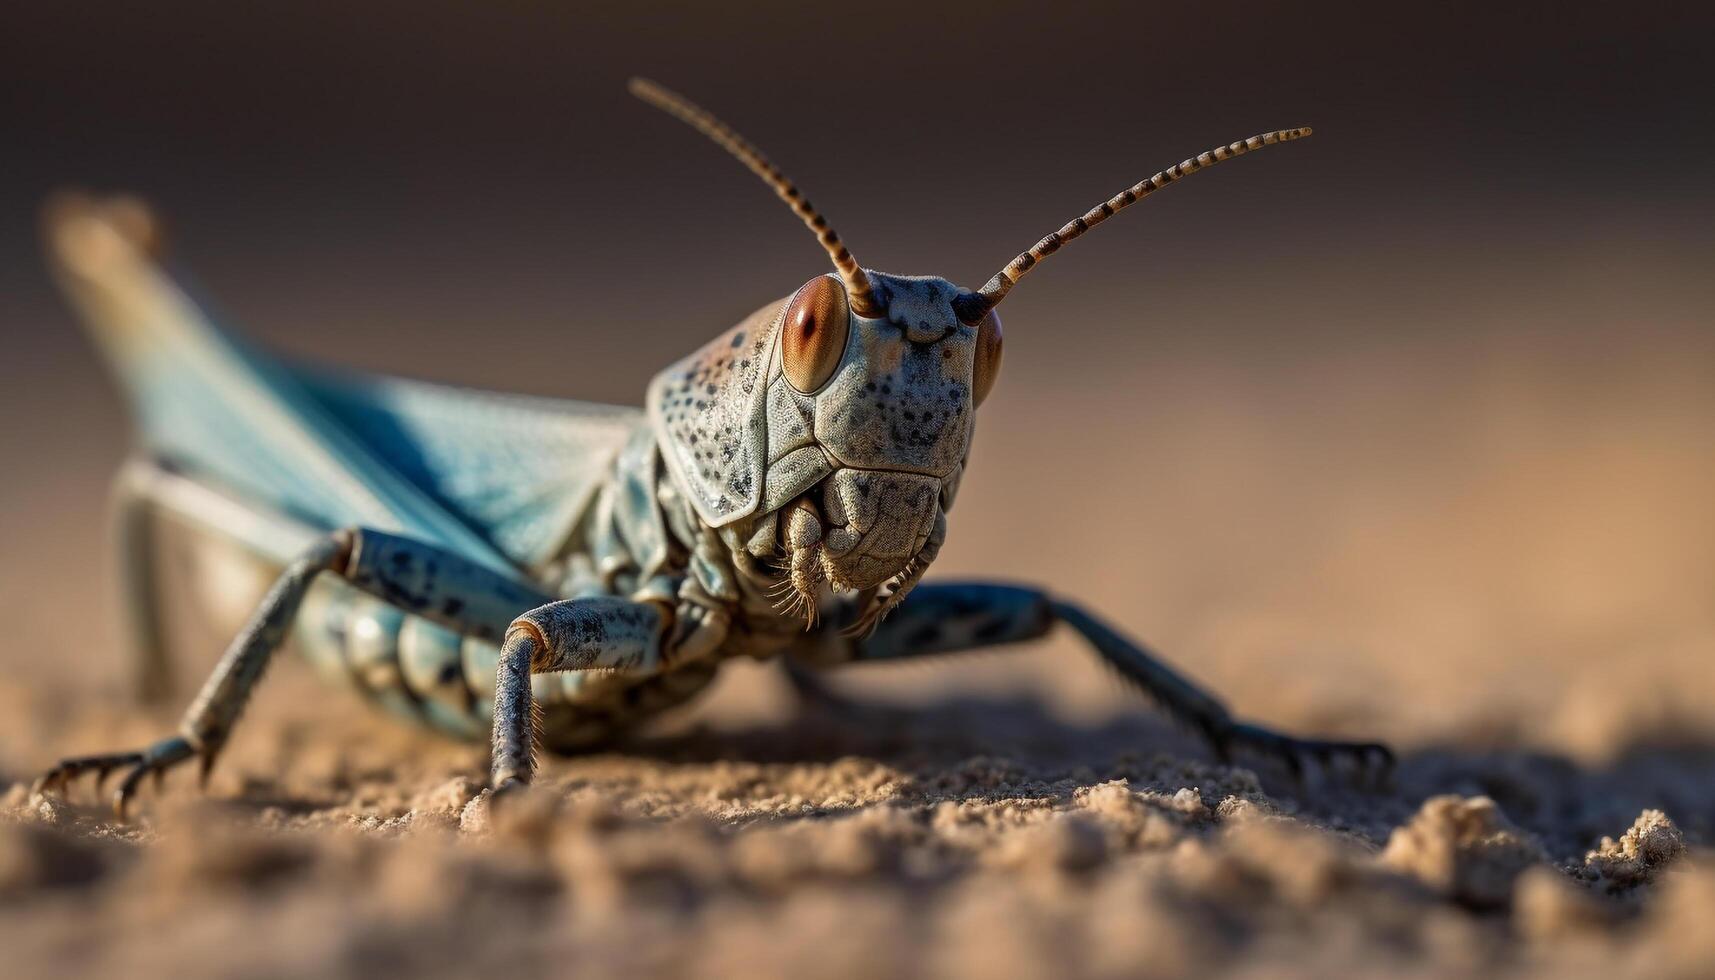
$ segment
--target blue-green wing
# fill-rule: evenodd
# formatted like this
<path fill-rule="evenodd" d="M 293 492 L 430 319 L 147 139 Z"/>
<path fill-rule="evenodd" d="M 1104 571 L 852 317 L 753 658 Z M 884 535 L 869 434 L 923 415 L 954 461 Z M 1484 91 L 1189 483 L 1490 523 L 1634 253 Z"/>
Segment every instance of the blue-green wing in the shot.
<path fill-rule="evenodd" d="M 641 416 L 632 410 L 478 393 L 394 379 L 341 375 L 292 366 L 218 329 L 213 318 L 158 268 L 98 205 L 64 211 L 48 227 L 57 273 L 133 399 L 142 439 L 150 452 L 177 468 L 317 528 L 357 524 L 398 532 L 448 547 L 500 570 L 531 569 L 547 558 Z"/>
<path fill-rule="evenodd" d="M 535 569 L 550 560 L 590 501 L 626 440 L 644 422 L 641 411 L 630 408 L 477 391 L 392 378 L 304 370 L 299 376 L 306 389 L 342 425 L 404 477 L 489 540 L 512 561 Z"/>

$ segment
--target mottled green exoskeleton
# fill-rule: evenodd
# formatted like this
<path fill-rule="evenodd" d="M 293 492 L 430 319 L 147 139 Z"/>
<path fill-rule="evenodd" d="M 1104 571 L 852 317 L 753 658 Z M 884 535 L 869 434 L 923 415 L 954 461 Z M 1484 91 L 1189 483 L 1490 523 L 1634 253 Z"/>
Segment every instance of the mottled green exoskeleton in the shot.
<path fill-rule="evenodd" d="M 154 222 L 135 202 L 66 196 L 48 208 L 47 234 L 57 273 L 133 396 L 143 447 L 119 480 L 119 528 L 127 607 L 145 693 L 169 691 L 153 556 L 161 513 L 276 567 L 279 576 L 187 711 L 179 733 L 140 751 L 64 760 L 39 785 L 58 789 L 78 773 L 127 769 L 113 800 L 121 815 L 142 778 L 194 758 L 211 767 L 273 653 L 290 637 L 322 672 L 400 714 L 461 737 L 492 737 L 492 787 L 499 792 L 531 781 L 536 741 L 564 751 L 592 744 L 699 691 L 727 658 L 784 655 L 800 668 L 937 654 L 1032 639 L 1061 622 L 1084 637 L 1097 654 L 1226 755 L 1239 747 L 1282 757 L 1296 769 L 1308 758 L 1350 757 L 1361 769 L 1385 769 L 1390 755 L 1378 744 L 1300 740 L 1235 720 L 1219 702 L 1073 602 L 1035 589 L 976 583 L 918 585 L 944 540 L 979 408 L 1001 370 L 1002 334 L 995 307 L 1037 262 L 1117 211 L 1199 168 L 1310 132 L 1284 130 L 1215 149 L 1137 184 L 1039 242 L 974 292 L 937 277 L 900 277 L 861 268 L 822 217 L 757 149 L 704 111 L 647 81 L 632 91 L 710 136 L 769 184 L 818 237 L 834 266 L 657 375 L 640 410 L 460 390 L 288 364 L 222 332 L 157 265 Z"/>

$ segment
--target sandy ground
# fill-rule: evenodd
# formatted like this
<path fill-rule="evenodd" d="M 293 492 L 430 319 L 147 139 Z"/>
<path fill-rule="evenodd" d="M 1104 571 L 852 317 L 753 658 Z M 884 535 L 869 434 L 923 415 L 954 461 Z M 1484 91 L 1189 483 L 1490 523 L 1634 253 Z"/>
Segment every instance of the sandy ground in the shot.
<path fill-rule="evenodd" d="M 1199 744 L 1144 712 L 1066 641 L 894 670 L 863 668 L 836 680 L 840 701 L 800 701 L 773 666 L 735 665 L 705 702 L 609 753 L 549 761 L 539 787 L 516 808 L 491 815 L 480 792 L 486 752 L 401 728 L 345 694 L 325 695 L 295 658 L 270 677 L 205 796 L 180 772 L 129 827 L 113 824 L 85 784 L 66 801 L 30 796 L 28 778 L 55 755 L 143 744 L 173 720 L 128 706 L 111 676 L 87 691 L 38 667 L 0 687 L 0 937 L 11 975 L 227 976 L 465 974 L 479 969 L 595 975 L 1312 976 L 1381 971 L 1411 975 L 1706 976 L 1715 968 L 1715 859 L 1715 748 L 1658 696 L 1662 677 L 1691 677 L 1678 643 L 1600 667 L 1546 707 L 1464 665 L 1390 718 L 1340 681 L 1324 657 L 1272 678 L 1227 671 L 1236 703 L 1261 707 L 1272 722 L 1346 734 L 1377 732 L 1399 740 L 1403 759 L 1392 786 L 1368 787 L 1317 775 L 1301 786 L 1262 759 L 1217 766 Z M 1554 749 L 1532 732 L 1546 734 L 1588 749 Z M 185 647 L 214 649 L 211 626 Z"/>
<path fill-rule="evenodd" d="M 744 688 L 787 700 L 779 679 L 752 668 L 716 697 L 739 719 L 647 738 L 614 753 L 552 762 L 534 796 L 492 818 L 478 794 L 483 752 L 406 733 L 284 670 L 204 799 L 181 776 L 134 827 L 117 827 L 93 806 L 34 798 L 16 782 L 0 803 L 0 939 L 16 975 L 228 976 L 458 974 L 481 968 L 594 975 L 1210 975 L 1324 976 L 1353 969 L 1419 974 L 1706 976 L 1714 965 L 1715 865 L 1697 850 L 1711 839 L 1715 792 L 1709 749 L 1640 745 L 1600 768 L 1537 752 L 1408 750 L 1393 790 L 1369 793 L 1328 785 L 1310 789 L 1205 762 L 1194 744 L 1141 716 L 1085 728 L 1054 720 L 1036 701 L 962 697 L 920 708 L 764 709 L 777 720 L 749 720 Z M 158 730 L 131 713 L 25 696 L 7 689 L 9 736 L 56 727 L 74 737 L 8 739 L 7 773 L 63 748 L 132 743 Z"/>
<path fill-rule="evenodd" d="M 1368 345 L 1357 339 L 1202 349 L 1189 342 L 1065 368 L 1042 332 L 1009 333 L 1009 374 L 985 415 L 938 576 L 993 574 L 1052 582 L 1150 640 L 1246 715 L 1299 731 L 1389 739 L 1402 754 L 1395 784 L 1371 791 L 1320 781 L 1301 788 L 1255 759 L 1227 769 L 1126 695 L 1066 637 L 1003 653 L 850 673 L 834 680 L 849 707 L 800 706 L 772 668 L 741 665 L 704 702 L 608 754 L 552 761 L 520 810 L 490 820 L 477 796 L 486 753 L 395 726 L 343 694 L 324 695 L 294 658 L 272 673 L 203 797 L 181 773 L 124 828 L 107 821 L 85 787 L 69 801 L 31 799 L 27 782 L 57 756 L 142 744 L 174 723 L 128 704 L 99 566 L 102 486 L 124 448 L 119 412 L 86 354 L 71 348 L 51 390 L 18 373 L 4 445 L 8 469 L 0 605 L 0 948 L 6 976 L 350 976 L 569 972 L 605 976 L 1321 976 L 1342 975 L 1715 976 L 1715 582 L 1715 461 L 1706 449 L 1715 400 L 1701 273 L 1689 252 L 1597 276 L 1570 259 L 1517 294 L 1447 297 L 1435 315 L 1471 330 Z M 180 657 L 193 675 L 221 645 L 220 628 L 180 615 Z M 93 393 L 76 411 L 39 412 L 63 389 Z M 1563 334 L 1505 327 L 1524 308 Z M 1624 311 L 1650 296 L 1679 296 L 1640 321 Z M 1399 284 L 1376 284 L 1377 309 Z"/>

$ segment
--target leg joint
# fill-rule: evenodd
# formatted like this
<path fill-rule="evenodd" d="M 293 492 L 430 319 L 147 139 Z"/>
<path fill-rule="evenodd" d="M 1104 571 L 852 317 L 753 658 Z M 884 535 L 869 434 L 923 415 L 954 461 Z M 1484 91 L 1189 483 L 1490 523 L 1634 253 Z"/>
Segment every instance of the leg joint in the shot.
<path fill-rule="evenodd" d="M 551 669 L 552 654 L 546 638 L 541 629 L 527 619 L 520 617 L 510 625 L 504 638 L 503 649 L 515 649 L 514 644 L 520 641 L 530 642 L 530 669 L 532 673 L 543 672 Z"/>

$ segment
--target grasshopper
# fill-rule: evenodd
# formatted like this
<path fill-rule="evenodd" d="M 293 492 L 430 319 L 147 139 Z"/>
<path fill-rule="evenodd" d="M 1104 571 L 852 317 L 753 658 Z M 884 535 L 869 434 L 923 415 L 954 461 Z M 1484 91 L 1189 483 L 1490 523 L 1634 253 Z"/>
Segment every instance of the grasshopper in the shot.
<path fill-rule="evenodd" d="M 632 80 L 631 92 L 701 131 L 763 180 L 814 233 L 834 266 L 653 377 L 642 410 L 474 391 L 290 364 L 224 332 L 160 266 L 157 223 L 134 199 L 63 196 L 48 205 L 44 230 L 57 276 L 131 395 L 142 446 L 118 478 L 116 509 L 124 604 L 142 694 L 170 691 L 154 557 L 159 514 L 250 553 L 279 574 L 192 702 L 176 734 L 137 751 L 65 759 L 41 776 L 37 789 L 63 791 L 79 774 L 125 771 L 111 798 L 121 820 L 142 779 L 196 759 L 205 780 L 274 653 L 290 639 L 320 672 L 401 716 L 458 737 L 491 740 L 491 792 L 506 793 L 532 781 L 538 744 L 566 752 L 593 745 L 699 692 L 729 658 L 781 656 L 804 672 L 855 662 L 914 658 L 1035 639 L 1060 623 L 1082 636 L 1096 655 L 1227 758 L 1238 749 L 1282 759 L 1297 773 L 1310 761 L 1382 774 L 1393 759 L 1382 744 L 1294 738 L 1235 718 L 1221 702 L 1074 601 L 1034 588 L 986 583 L 920 583 L 942 546 L 971 441 L 976 411 L 996 386 L 1004 349 L 997 307 L 1031 268 L 1094 226 L 1178 179 L 1227 159 L 1310 135 L 1310 129 L 1279 130 L 1211 150 L 1135 184 L 1036 243 L 973 292 L 939 277 L 890 275 L 861 267 L 826 220 L 757 148 L 705 110 L 650 81 Z"/>

